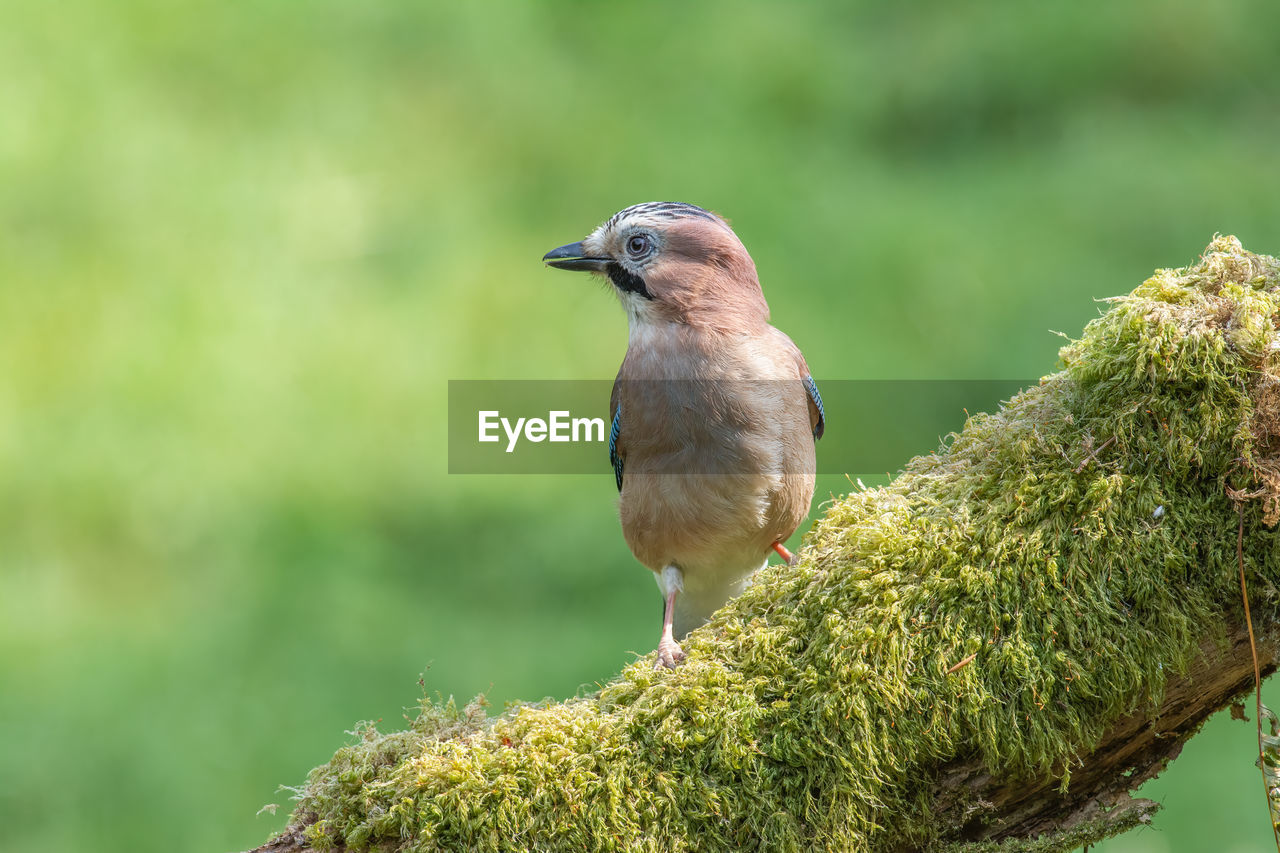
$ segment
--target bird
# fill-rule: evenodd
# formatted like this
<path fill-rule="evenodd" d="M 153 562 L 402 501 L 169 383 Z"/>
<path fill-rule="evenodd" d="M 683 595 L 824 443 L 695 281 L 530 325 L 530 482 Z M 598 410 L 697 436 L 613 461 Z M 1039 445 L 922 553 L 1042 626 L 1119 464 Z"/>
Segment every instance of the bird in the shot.
<path fill-rule="evenodd" d="M 816 443 L 826 429 L 823 403 L 803 354 L 787 335 L 773 326 L 753 260 L 725 218 L 694 204 L 650 201 L 622 209 L 581 240 L 549 251 L 542 259 L 550 267 L 602 275 L 619 298 L 628 318 L 628 345 L 610 397 L 609 455 L 619 493 L 618 512 L 625 541 L 638 561 L 653 572 L 663 599 L 663 621 L 654 667 L 672 669 L 686 656 L 679 643 L 730 598 L 740 593 L 773 551 L 790 564 L 795 558 L 784 544 L 808 515 L 815 487 Z"/>

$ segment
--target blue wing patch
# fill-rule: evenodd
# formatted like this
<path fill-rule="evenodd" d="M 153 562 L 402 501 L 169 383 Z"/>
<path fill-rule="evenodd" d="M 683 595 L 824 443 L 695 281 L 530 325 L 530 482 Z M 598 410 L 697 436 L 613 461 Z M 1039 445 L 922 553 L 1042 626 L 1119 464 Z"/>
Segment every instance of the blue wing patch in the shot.
<path fill-rule="evenodd" d="M 815 440 L 819 439 L 823 436 L 825 428 L 825 414 L 822 400 L 816 384 L 811 376 L 805 376 L 803 380 L 804 386 L 816 408 L 818 415 L 817 423 L 813 428 L 813 433 Z"/>
<path fill-rule="evenodd" d="M 615 474 L 615 478 L 618 491 L 621 492 L 623 481 L 623 461 L 617 452 L 617 442 L 620 432 L 621 405 L 619 405 L 614 414 L 610 430 L 609 441 L 609 458 Z"/>

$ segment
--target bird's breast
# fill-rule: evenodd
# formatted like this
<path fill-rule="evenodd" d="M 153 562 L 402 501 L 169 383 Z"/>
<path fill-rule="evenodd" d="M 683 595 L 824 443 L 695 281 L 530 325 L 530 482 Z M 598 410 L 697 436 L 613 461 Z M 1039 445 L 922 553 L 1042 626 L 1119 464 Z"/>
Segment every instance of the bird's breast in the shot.
<path fill-rule="evenodd" d="M 798 380 L 745 378 L 743 370 L 726 370 L 723 365 L 705 365 L 710 368 L 695 378 L 619 379 L 619 396 L 622 404 L 626 453 L 620 512 L 625 538 L 640 562 L 657 571 L 673 561 L 688 573 L 702 566 L 738 565 L 746 572 L 758 567 L 773 542 L 791 535 L 807 513 L 813 490 L 814 451 L 804 388 Z"/>

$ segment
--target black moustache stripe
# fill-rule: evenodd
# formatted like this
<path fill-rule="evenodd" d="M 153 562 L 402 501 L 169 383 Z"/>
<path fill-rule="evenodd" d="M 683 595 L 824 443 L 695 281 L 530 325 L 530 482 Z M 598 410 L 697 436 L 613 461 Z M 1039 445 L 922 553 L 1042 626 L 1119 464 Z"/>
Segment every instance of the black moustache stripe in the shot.
<path fill-rule="evenodd" d="M 607 267 L 607 274 L 614 286 L 625 292 L 635 293 L 647 299 L 653 299 L 652 295 L 648 290 L 643 278 L 628 271 L 616 262 L 610 262 Z"/>

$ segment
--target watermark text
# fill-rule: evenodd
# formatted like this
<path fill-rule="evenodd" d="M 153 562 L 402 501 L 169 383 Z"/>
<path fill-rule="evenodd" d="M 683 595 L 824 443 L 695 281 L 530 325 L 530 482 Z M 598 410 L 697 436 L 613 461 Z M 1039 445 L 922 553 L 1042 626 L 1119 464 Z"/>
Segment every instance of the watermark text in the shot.
<path fill-rule="evenodd" d="M 498 410 L 480 410 L 478 414 L 478 442 L 489 443 L 501 441 L 500 428 L 507 441 L 505 452 L 513 453 L 521 437 L 530 442 L 537 443 L 547 440 L 553 442 L 601 442 L 605 440 L 606 428 L 603 418 L 572 417 L 568 410 L 549 411 L 547 419 L 518 417 L 514 423 Z"/>

